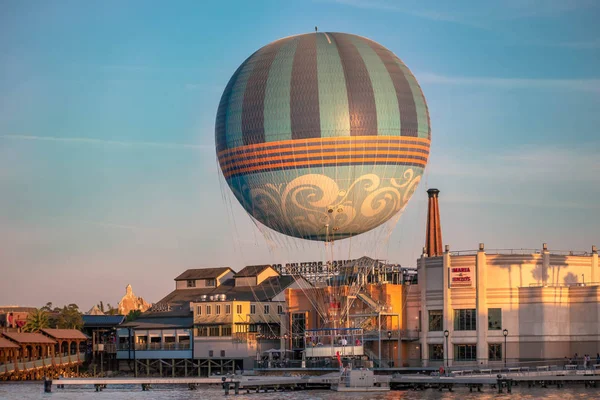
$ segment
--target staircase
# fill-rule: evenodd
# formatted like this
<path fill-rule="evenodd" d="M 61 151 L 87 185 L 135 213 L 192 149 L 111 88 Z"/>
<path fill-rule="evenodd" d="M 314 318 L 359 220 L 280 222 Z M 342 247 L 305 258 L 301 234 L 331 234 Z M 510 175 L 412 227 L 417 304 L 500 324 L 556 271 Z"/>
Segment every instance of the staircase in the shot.
<path fill-rule="evenodd" d="M 384 360 L 380 360 L 377 355 L 370 350 L 371 349 L 364 348 L 364 352 L 368 357 L 368 358 L 374 362 L 374 366 L 377 368 L 389 368 L 389 366 L 388 362 Z"/>
<path fill-rule="evenodd" d="M 364 293 L 358 293 L 357 296 L 362 301 L 374 311 L 379 313 L 382 309 L 382 307 L 371 298 L 371 297 Z"/>

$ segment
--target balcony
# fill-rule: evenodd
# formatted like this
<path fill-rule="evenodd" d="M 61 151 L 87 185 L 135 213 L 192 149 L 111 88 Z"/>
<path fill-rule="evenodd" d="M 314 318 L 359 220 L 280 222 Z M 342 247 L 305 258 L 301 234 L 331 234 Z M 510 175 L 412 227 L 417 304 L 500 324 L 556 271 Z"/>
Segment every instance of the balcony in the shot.
<path fill-rule="evenodd" d="M 392 340 L 396 341 L 400 339 L 403 341 L 414 341 L 419 339 L 419 331 L 417 330 L 404 329 L 400 331 L 396 329 L 387 331 L 389 330 L 382 329 L 381 331 L 377 330 L 364 330 L 364 341 L 378 341 L 380 336 L 382 341 L 387 340 Z M 391 337 L 388 337 L 388 332 L 391 332 Z"/>

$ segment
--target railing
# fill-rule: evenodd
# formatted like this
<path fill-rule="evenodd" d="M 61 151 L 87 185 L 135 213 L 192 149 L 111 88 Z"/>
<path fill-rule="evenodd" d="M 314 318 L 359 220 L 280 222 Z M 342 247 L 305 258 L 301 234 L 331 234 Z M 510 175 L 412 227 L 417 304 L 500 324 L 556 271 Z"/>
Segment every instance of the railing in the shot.
<path fill-rule="evenodd" d="M 600 282 L 574 282 L 572 283 L 545 283 L 547 284 L 539 283 L 535 283 L 529 284 L 529 287 L 576 287 L 595 286 L 599 286 Z"/>
<path fill-rule="evenodd" d="M 54 365 L 62 365 L 72 363 L 81 362 L 85 360 L 86 352 L 80 352 L 78 358 L 77 353 L 71 354 L 70 359 L 68 355 L 62 357 L 62 364 L 61 359 L 57 354 L 54 358 L 50 357 L 29 361 L 18 361 L 15 365 L 14 363 L 0 364 L 0 375 L 6 373 L 10 373 L 16 370 L 27 370 L 51 366 L 53 365 L 53 359 L 54 361 Z"/>
<path fill-rule="evenodd" d="M 389 330 L 381 329 L 381 340 L 396 340 L 400 339 L 405 340 L 415 340 L 419 339 L 419 331 L 417 330 L 404 329 L 400 331 L 396 329 L 387 331 Z M 364 340 L 379 340 L 379 330 L 371 330 L 367 331 L 364 331 Z M 391 336 L 388 336 L 388 332 L 391 332 Z"/>
<path fill-rule="evenodd" d="M 543 250 L 539 249 L 528 249 L 522 248 L 520 249 L 485 249 L 484 252 L 488 255 L 521 255 L 542 254 Z M 590 256 L 592 253 L 585 251 L 559 250 L 548 250 L 550 255 L 569 256 Z M 450 254 L 451 256 L 474 255 L 478 254 L 478 250 L 460 250 L 458 251 L 451 251 Z"/>
<path fill-rule="evenodd" d="M 531 375 L 558 372 L 580 373 L 591 373 L 600 375 L 600 363 L 596 358 L 585 365 L 581 360 L 577 362 L 570 362 L 563 359 L 551 359 L 528 361 L 523 361 L 516 359 L 508 359 L 506 363 L 504 361 L 474 360 L 459 361 L 455 360 L 428 360 L 387 358 L 377 359 L 375 354 L 370 352 L 371 360 L 365 360 L 361 358 L 342 357 L 342 363 L 344 367 L 352 363 L 353 368 L 387 369 L 410 368 L 414 370 L 421 369 L 436 373 L 441 366 L 450 374 L 457 376 L 486 375 L 494 375 L 500 373 Z M 341 368 L 336 357 L 327 357 L 325 358 L 307 358 L 304 362 L 300 360 L 264 360 L 254 361 L 254 369 L 273 369 L 294 368 L 339 370 Z"/>
<path fill-rule="evenodd" d="M 139 344 L 135 344 L 135 351 L 160 351 L 183 350 L 187 350 L 191 349 L 191 343 L 178 343 L 159 343 Z M 130 351 L 130 346 L 126 343 L 122 343 L 118 345 L 118 351 Z"/>

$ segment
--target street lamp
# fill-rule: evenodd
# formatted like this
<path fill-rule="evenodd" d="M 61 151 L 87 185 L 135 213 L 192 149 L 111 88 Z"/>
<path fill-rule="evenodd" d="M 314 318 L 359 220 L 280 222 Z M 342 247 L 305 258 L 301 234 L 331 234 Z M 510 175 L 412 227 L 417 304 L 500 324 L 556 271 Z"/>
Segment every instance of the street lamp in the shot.
<path fill-rule="evenodd" d="M 444 330 L 444 335 L 446 343 L 446 348 L 444 353 L 444 357 L 446 360 L 446 367 L 448 367 L 448 342 L 449 332 L 448 330 Z"/>
<path fill-rule="evenodd" d="M 507 341 L 507 337 L 509 333 L 507 329 L 505 329 L 503 330 L 504 340 L 504 365 L 506 369 L 507 357 L 506 359 L 507 349 L 507 345 L 506 347 Z"/>
<path fill-rule="evenodd" d="M 388 341 L 388 356 L 391 360 L 392 359 L 391 342 L 392 333 L 389 329 L 389 331 L 387 331 Z"/>

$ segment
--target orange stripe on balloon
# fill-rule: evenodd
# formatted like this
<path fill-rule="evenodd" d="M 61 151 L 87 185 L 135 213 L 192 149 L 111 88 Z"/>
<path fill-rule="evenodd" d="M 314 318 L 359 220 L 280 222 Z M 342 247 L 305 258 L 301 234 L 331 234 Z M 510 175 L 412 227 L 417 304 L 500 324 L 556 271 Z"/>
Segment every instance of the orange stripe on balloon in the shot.
<path fill-rule="evenodd" d="M 255 165 L 264 163 L 275 162 L 298 158 L 310 158 L 305 162 L 312 162 L 312 160 L 323 161 L 323 157 L 331 157 L 335 156 L 338 158 L 335 161 L 346 156 L 351 156 L 356 159 L 360 160 L 364 159 L 359 155 L 366 153 L 371 154 L 375 151 L 358 152 L 360 151 L 343 151 L 345 152 L 327 153 L 312 153 L 308 155 L 304 154 L 288 155 L 276 155 L 278 156 L 250 160 L 246 159 L 240 159 L 230 163 L 222 163 L 221 166 L 224 172 L 236 168 Z M 422 157 L 427 159 L 428 155 L 423 153 L 400 151 L 389 151 L 376 158 L 383 160 L 391 159 L 387 155 Z M 305 161 L 297 161 L 301 163 Z"/>
<path fill-rule="evenodd" d="M 419 166 L 424 167 L 426 166 L 426 161 L 404 158 L 389 158 L 351 158 L 332 160 L 318 160 L 312 161 L 292 162 L 278 163 L 280 164 L 263 165 L 244 168 L 233 171 L 224 172 L 224 176 L 227 178 L 233 175 L 251 173 L 267 170 L 274 170 L 289 167 L 307 167 L 329 165 L 334 165 L 340 163 L 347 163 L 358 162 L 362 163 L 367 162 L 379 162 L 377 161 L 400 163 L 408 163 Z"/>
<path fill-rule="evenodd" d="M 358 150 L 363 147 L 375 148 L 375 150 L 364 150 L 367 152 L 377 152 L 378 148 L 385 149 L 397 147 L 429 151 L 429 147 L 415 144 L 383 143 L 359 144 L 347 143 L 322 145 L 318 144 L 308 145 L 292 146 L 285 148 L 277 148 L 273 149 L 240 151 L 223 157 L 219 156 L 219 162 L 222 164 L 226 163 L 232 159 L 236 159 L 240 157 L 250 157 L 266 155 L 292 151 L 295 153 L 302 152 L 307 152 L 317 150 L 355 148 Z M 429 153 L 418 153 L 425 156 Z M 285 157 L 290 157 L 294 155 L 289 154 Z"/>
<path fill-rule="evenodd" d="M 217 154 L 221 156 L 228 153 L 233 153 L 253 149 L 260 150 L 285 145 L 319 144 L 325 144 L 334 143 L 341 141 L 345 142 L 349 141 L 378 142 L 393 142 L 400 140 L 400 142 L 419 142 L 429 146 L 430 144 L 430 140 L 426 138 L 395 136 L 344 136 L 340 137 L 329 137 L 315 138 L 301 139 L 259 143 L 250 145 L 240 146 L 223 150 Z"/>

